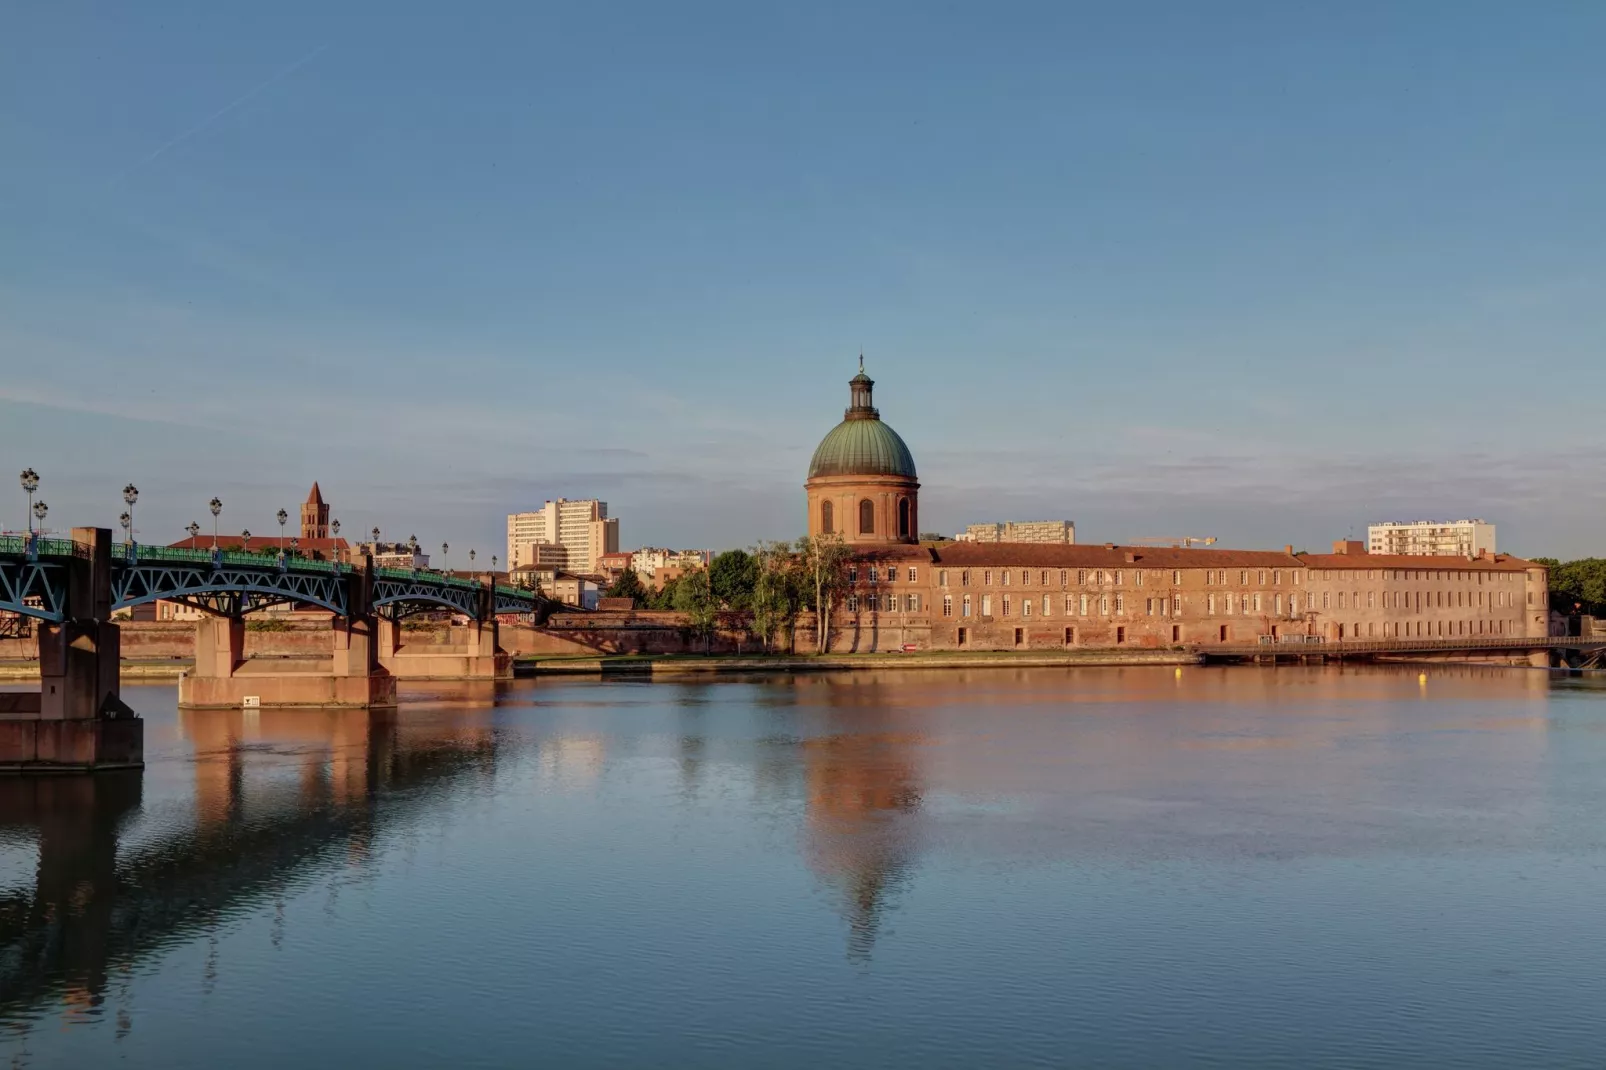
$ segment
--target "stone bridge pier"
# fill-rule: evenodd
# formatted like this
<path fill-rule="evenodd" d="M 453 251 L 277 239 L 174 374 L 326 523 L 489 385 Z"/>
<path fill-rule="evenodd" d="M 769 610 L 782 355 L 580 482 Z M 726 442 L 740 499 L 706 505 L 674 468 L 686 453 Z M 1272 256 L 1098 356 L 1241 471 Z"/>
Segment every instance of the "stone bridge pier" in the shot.
<path fill-rule="evenodd" d="M 499 647 L 499 624 L 493 615 L 483 620 L 472 620 L 466 625 L 455 625 L 450 628 L 446 643 L 426 643 L 406 642 L 407 632 L 397 621 L 379 619 L 379 663 L 396 678 L 438 680 L 495 680 L 512 678 L 512 656 Z"/>
<path fill-rule="evenodd" d="M 244 621 L 236 616 L 207 616 L 196 623 L 196 655 L 194 668 L 182 676 L 179 683 L 179 706 L 193 708 L 218 708 L 306 706 L 328 708 L 383 707 L 396 705 L 396 679 L 379 661 L 379 617 L 369 614 L 332 618 L 329 657 L 247 659 L 244 654 Z M 350 575 L 349 606 L 367 606 L 365 574 Z"/>
<path fill-rule="evenodd" d="M 111 535 L 109 529 L 75 528 L 72 533 L 75 555 L 61 566 L 67 570 L 65 620 L 41 622 L 38 632 L 41 684 L 39 692 L 0 693 L 0 772 L 49 772 L 139 768 L 143 767 L 143 722 L 119 698 L 119 627 L 110 621 L 111 589 Z"/>

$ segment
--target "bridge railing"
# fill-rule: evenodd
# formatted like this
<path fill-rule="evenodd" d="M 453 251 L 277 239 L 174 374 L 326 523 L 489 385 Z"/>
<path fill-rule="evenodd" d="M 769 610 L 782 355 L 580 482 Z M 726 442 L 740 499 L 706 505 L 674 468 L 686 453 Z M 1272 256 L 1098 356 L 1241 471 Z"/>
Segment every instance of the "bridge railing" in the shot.
<path fill-rule="evenodd" d="M 429 570 L 419 570 L 391 567 L 376 567 L 373 574 L 378 578 L 411 582 L 420 581 L 438 585 L 467 590 L 478 590 L 481 584 L 473 579 L 451 576 Z"/>
<path fill-rule="evenodd" d="M 88 551 L 80 549 L 71 539 L 36 538 L 33 542 L 33 547 L 40 557 L 61 557 L 84 556 Z M 27 536 L 9 536 L 0 536 L 0 554 L 24 555 L 29 551 L 30 541 Z"/>
<path fill-rule="evenodd" d="M 165 562 L 209 564 L 216 558 L 220 564 L 274 568 L 278 567 L 280 555 L 277 549 L 261 552 L 233 550 L 213 550 L 209 548 L 176 547 L 136 544 L 131 551 L 128 543 L 113 543 L 112 556 L 114 561 L 136 560 L 142 562 Z M 291 553 L 285 553 L 285 565 L 290 570 L 335 573 L 351 572 L 351 566 L 325 560 L 318 560 Z"/>

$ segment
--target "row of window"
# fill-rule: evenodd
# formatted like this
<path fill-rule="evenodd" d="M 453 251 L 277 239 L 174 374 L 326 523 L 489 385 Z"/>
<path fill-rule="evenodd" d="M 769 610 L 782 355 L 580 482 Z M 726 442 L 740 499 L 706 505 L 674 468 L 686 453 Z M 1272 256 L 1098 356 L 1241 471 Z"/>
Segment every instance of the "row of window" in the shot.
<path fill-rule="evenodd" d="M 912 503 L 907 497 L 898 498 L 897 507 L 896 532 L 899 537 L 908 537 L 912 530 Z M 859 534 L 874 534 L 876 530 L 875 504 L 869 499 L 862 499 L 858 506 Z M 831 534 L 836 531 L 833 501 L 828 500 L 821 502 L 821 531 L 826 534 Z"/>
<path fill-rule="evenodd" d="M 1338 639 L 1383 638 L 1439 638 L 1478 635 L 1502 636 L 1508 633 L 1506 619 L 1479 619 L 1473 620 L 1395 622 L 1337 624 Z"/>
<path fill-rule="evenodd" d="M 872 583 L 880 582 L 883 574 L 886 582 L 894 582 L 898 579 L 899 567 L 895 565 L 885 566 L 884 571 L 875 565 L 868 565 L 867 570 L 867 580 Z M 848 569 L 848 579 L 850 583 L 856 583 L 859 578 L 859 565 L 850 565 Z M 912 583 L 918 581 L 918 569 L 912 566 L 907 568 L 907 580 Z"/>
<path fill-rule="evenodd" d="M 995 586 L 995 576 L 998 586 L 1009 586 L 1018 581 L 1021 586 L 1032 585 L 1034 572 L 1039 586 L 1050 586 L 1057 572 L 1059 587 L 1070 587 L 1072 570 L 985 569 L 980 571 L 980 586 Z M 1082 570 L 1074 570 L 1076 586 L 1123 586 L 1127 580 L 1128 570 Z M 1238 585 L 1265 585 L 1269 578 L 1272 585 L 1282 585 L 1284 576 L 1284 570 L 1237 570 Z M 1133 569 L 1129 571 L 1134 586 L 1143 586 L 1146 582 L 1165 583 L 1166 571 Z M 1211 585 L 1226 585 L 1231 582 L 1229 570 L 1206 570 L 1206 584 Z M 959 586 L 972 586 L 974 570 L 966 569 L 959 572 Z M 1172 586 L 1182 586 L 1184 570 L 1170 570 L 1169 577 Z M 949 586 L 949 570 L 938 570 L 938 585 L 944 587 Z M 1302 570 L 1289 570 L 1288 574 L 1293 585 L 1302 583 Z"/>
<path fill-rule="evenodd" d="M 1512 606 L 1515 602 L 1511 592 L 1455 591 L 1381 591 L 1382 607 L 1386 609 L 1401 609 L 1418 612 L 1424 609 L 1447 608 L 1500 608 Z M 1361 608 L 1362 593 L 1357 591 L 1347 592 L 1339 591 L 1336 595 L 1337 609 Z M 1365 608 L 1376 608 L 1378 592 L 1367 591 L 1365 595 Z M 1324 592 L 1322 596 L 1322 609 L 1333 608 L 1332 592 Z M 1529 604 L 1533 603 L 1534 597 L 1531 591 L 1528 595 Z"/>
<path fill-rule="evenodd" d="M 861 608 L 869 612 L 898 612 L 900 608 L 900 596 L 893 594 L 878 595 L 874 593 L 864 595 L 848 594 L 846 601 L 846 607 L 849 612 L 858 612 Z M 901 607 L 904 612 L 914 613 L 920 611 L 920 598 L 918 594 L 911 593 L 901 597 Z"/>
<path fill-rule="evenodd" d="M 1479 570 L 1380 570 L 1345 569 L 1327 571 L 1318 574 L 1321 578 L 1343 580 L 1360 579 L 1363 571 L 1367 580 L 1380 578 L 1386 580 L 1403 582 L 1444 581 L 1451 580 L 1481 585 L 1499 582 L 1517 582 L 1523 578 L 1524 573 L 1509 571 L 1496 573 Z"/>

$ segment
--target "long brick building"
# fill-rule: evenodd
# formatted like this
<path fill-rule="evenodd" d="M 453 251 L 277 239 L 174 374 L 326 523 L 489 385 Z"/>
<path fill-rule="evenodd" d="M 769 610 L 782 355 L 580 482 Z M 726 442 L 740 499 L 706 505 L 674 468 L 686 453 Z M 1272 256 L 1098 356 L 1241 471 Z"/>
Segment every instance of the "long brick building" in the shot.
<path fill-rule="evenodd" d="M 917 543 L 918 489 L 912 453 L 871 404 L 872 383 L 862 371 L 850 383 L 852 402 L 845 419 L 816 450 L 806 485 L 810 535 L 841 533 L 857 552 L 832 627 L 832 651 L 884 651 L 904 648 L 1002 650 L 1124 645 L 1146 647 L 1257 642 L 1263 637 L 1319 636 L 1330 640 L 1480 636 L 1540 637 L 1548 632 L 1547 571 L 1542 565 L 1504 554 L 1452 557 L 1368 555 L 1364 542 L 1338 542 L 1329 554 L 1295 553 L 1291 545 L 1279 551 L 1024 543 Z"/>

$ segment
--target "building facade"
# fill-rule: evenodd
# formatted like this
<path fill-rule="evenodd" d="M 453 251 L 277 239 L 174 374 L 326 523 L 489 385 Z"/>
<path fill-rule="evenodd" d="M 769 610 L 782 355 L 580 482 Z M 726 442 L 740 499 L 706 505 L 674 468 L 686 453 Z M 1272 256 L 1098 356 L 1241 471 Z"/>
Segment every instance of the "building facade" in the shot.
<path fill-rule="evenodd" d="M 971 542 L 1012 542 L 1062 544 L 1075 544 L 1075 527 L 1073 522 L 1068 520 L 1052 520 L 1048 521 L 1021 521 L 972 524 L 956 537 L 954 541 Z"/>
<path fill-rule="evenodd" d="M 619 527 L 617 518 L 609 518 L 607 503 L 596 499 L 574 500 L 559 499 L 547 501 L 540 510 L 511 514 L 507 518 L 507 560 L 511 569 L 534 563 L 536 553 L 530 547 L 541 544 L 562 547 L 565 555 L 562 567 L 577 573 L 588 574 L 595 573 L 601 555 L 617 552 L 619 548 Z"/>
<path fill-rule="evenodd" d="M 1383 555 L 1438 556 L 1476 557 L 1481 553 L 1496 553 L 1496 526 L 1479 519 L 1454 521 L 1386 522 L 1370 525 L 1368 529 L 1367 553 Z"/>
<path fill-rule="evenodd" d="M 813 454 L 805 486 L 809 536 L 840 535 L 850 546 L 867 547 L 918 543 L 918 483 L 913 457 L 903 439 L 882 420 L 872 402 L 873 382 L 863 371 L 862 356 L 859 373 L 850 381 L 850 404 L 841 422 L 825 436 Z"/>
<path fill-rule="evenodd" d="M 862 373 L 852 381 L 853 406 L 816 452 L 806 483 L 810 534 L 840 532 L 855 549 L 831 623 L 831 651 L 1066 649 L 1078 647 L 1193 647 L 1287 641 L 1483 637 L 1536 638 L 1548 635 L 1547 570 L 1541 565 L 1491 551 L 1433 556 L 1371 553 L 1362 542 L 1337 542 L 1331 554 L 1183 547 L 1162 548 L 1038 541 L 999 538 L 920 545 L 911 537 L 917 484 L 913 457 L 870 406 L 870 381 Z M 855 423 L 883 428 L 867 446 L 838 436 Z M 908 500 L 911 524 L 900 529 L 894 504 Z M 845 513 L 854 522 L 843 532 L 837 518 Z M 1016 534 L 1040 534 L 1044 529 L 1022 527 Z"/>

